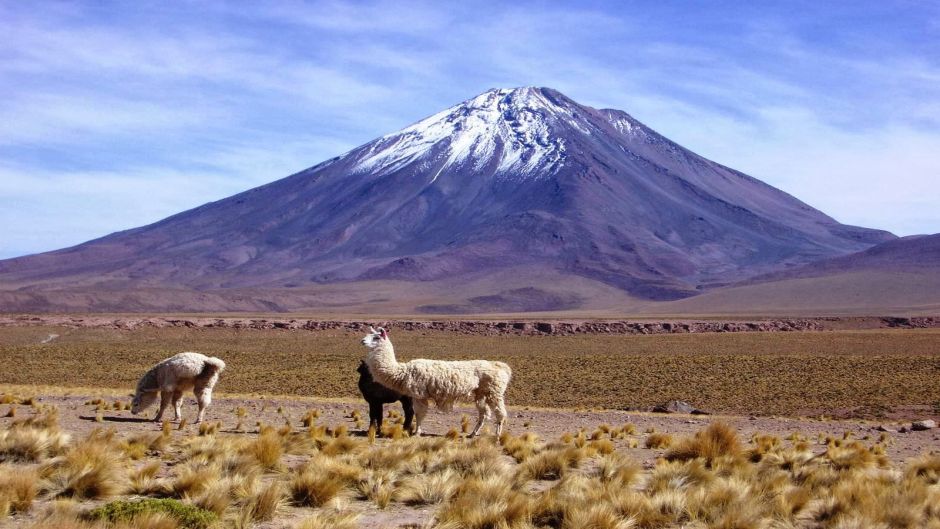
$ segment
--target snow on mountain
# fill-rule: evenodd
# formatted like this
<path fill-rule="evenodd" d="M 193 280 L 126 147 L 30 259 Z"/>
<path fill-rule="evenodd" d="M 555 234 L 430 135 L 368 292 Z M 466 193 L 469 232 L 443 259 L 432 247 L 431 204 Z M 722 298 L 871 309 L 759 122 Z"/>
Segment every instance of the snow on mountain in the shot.
<path fill-rule="evenodd" d="M 378 168 L 390 172 L 417 161 L 426 161 L 438 167 L 431 183 L 442 171 L 461 168 L 470 161 L 468 168 L 478 171 L 495 162 L 495 173 L 521 178 L 546 178 L 557 172 L 559 164 L 565 158 L 565 139 L 551 136 L 551 124 L 557 120 L 563 120 L 586 133 L 590 133 L 589 125 L 582 123 L 568 108 L 551 100 L 540 90 L 533 88 L 515 89 L 493 89 L 465 102 L 433 115 L 398 132 L 383 137 L 369 146 L 354 170 L 361 173 L 374 171 Z"/>

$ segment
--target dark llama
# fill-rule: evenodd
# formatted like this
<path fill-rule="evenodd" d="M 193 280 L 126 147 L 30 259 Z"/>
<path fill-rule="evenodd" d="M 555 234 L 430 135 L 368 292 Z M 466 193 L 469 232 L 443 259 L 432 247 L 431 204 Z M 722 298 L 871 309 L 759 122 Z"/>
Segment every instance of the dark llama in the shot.
<path fill-rule="evenodd" d="M 405 417 L 404 428 L 406 432 L 411 432 L 414 413 L 411 397 L 401 394 L 375 382 L 365 362 L 361 361 L 357 370 L 360 375 L 358 386 L 364 398 L 369 403 L 370 429 L 374 427 L 376 432 L 380 432 L 383 420 L 383 404 L 401 401 Z"/>

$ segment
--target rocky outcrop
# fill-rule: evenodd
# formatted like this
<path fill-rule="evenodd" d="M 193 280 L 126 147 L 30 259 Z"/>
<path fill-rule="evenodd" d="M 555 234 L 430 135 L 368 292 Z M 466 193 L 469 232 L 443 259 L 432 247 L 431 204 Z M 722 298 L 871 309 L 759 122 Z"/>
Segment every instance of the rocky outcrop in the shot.
<path fill-rule="evenodd" d="M 747 332 L 796 332 L 851 328 L 854 322 L 860 328 L 919 328 L 940 327 L 940 317 L 887 318 L 838 318 L 782 319 L 743 321 L 661 321 L 657 322 L 617 320 L 591 321 L 548 321 L 394 320 L 381 323 L 386 327 L 410 331 L 434 331 L 484 335 L 634 335 Z M 121 329 L 186 327 L 199 328 L 266 329 L 322 331 L 330 330 L 351 332 L 364 330 L 377 321 L 320 320 L 289 318 L 271 318 L 139 317 L 77 316 L 46 315 L 0 315 L 0 326 L 26 326 L 35 325 Z"/>

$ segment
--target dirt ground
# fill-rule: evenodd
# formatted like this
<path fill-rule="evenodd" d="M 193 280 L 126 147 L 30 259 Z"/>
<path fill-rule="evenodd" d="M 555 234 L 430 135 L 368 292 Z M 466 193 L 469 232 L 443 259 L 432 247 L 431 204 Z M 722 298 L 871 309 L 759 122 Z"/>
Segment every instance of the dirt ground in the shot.
<path fill-rule="evenodd" d="M 583 411 L 510 407 L 508 431 L 516 435 L 530 430 L 549 442 L 558 439 L 562 434 L 583 429 L 590 433 L 603 423 L 615 427 L 630 423 L 635 425 L 640 448 L 630 448 L 626 440 L 614 440 L 616 448 L 651 470 L 663 450 L 643 448 L 643 439 L 652 431 L 682 436 L 701 430 L 713 421 L 723 421 L 735 428 L 741 439 L 746 440 L 756 433 L 772 434 L 782 438 L 796 431 L 810 439 L 816 452 L 825 451 L 824 436 L 842 439 L 847 433 L 854 439 L 876 439 L 883 433 L 878 427 L 898 430 L 910 423 L 906 422 L 851 420 L 822 420 L 775 417 L 711 416 L 592 410 Z M 218 396 L 208 410 L 207 422 L 221 422 L 220 435 L 256 437 L 258 423 L 280 426 L 288 421 L 299 429 L 302 416 L 309 410 L 320 410 L 319 424 L 346 425 L 354 436 L 366 435 L 350 416 L 355 409 L 364 417 L 368 418 L 368 407 L 360 400 L 324 400 L 293 398 L 255 398 Z M 162 425 L 147 420 L 155 413 L 153 408 L 147 411 L 148 417 L 133 416 L 129 411 L 106 411 L 99 413 L 89 401 L 102 398 L 109 403 L 116 401 L 128 402 L 127 396 L 116 391 L 86 392 L 62 389 L 34 396 L 34 406 L 56 406 L 59 410 L 61 428 L 79 438 L 98 428 L 114 428 L 121 437 L 137 432 L 159 432 Z M 350 499 L 344 509 L 360 512 L 359 526 L 365 528 L 424 527 L 433 517 L 436 506 L 412 507 L 396 503 L 381 511 L 371 502 Z M 940 428 L 926 431 L 891 432 L 886 454 L 896 465 L 921 454 L 940 452 Z M 459 407 L 450 414 L 432 410 L 427 417 L 424 428 L 428 435 L 439 436 L 459 425 L 462 415 L 474 416 L 475 410 L 465 407 Z M 285 506 L 280 510 L 276 520 L 255 526 L 269 528 L 291 527 L 310 513 L 310 509 Z M 29 515 L 10 518 L 0 523 L 0 527 L 24 528 L 43 510 L 41 502 Z M 241 406 L 249 412 L 244 421 L 244 433 L 234 430 L 238 419 L 234 411 Z M 190 396 L 184 404 L 183 416 L 192 420 L 196 412 L 194 399 Z M 17 418 L 28 416 L 34 411 L 32 406 L 18 405 Z M 198 425 L 189 424 L 184 427 L 187 435 L 196 435 Z M 14 418 L 0 418 L 0 428 L 6 427 Z M 299 466 L 303 461 L 285 461 L 289 467 Z M 24 389 L 0 386 L 0 392 Z M 0 415 L 5 415 L 10 405 L 1 405 Z M 395 405 L 386 405 L 386 411 L 399 407 Z M 380 438 L 379 443 L 394 442 Z"/>

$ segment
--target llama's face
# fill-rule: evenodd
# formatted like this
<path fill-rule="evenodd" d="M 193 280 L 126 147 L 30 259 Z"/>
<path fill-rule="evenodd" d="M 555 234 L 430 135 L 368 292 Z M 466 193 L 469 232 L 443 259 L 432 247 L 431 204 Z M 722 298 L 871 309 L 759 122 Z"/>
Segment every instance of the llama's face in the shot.
<path fill-rule="evenodd" d="M 138 392 L 134 397 L 132 401 L 131 413 L 135 415 L 151 406 L 157 399 L 157 391 L 151 392 Z"/>
<path fill-rule="evenodd" d="M 383 340 L 388 340 L 388 334 L 386 330 L 381 327 L 377 329 L 370 327 L 370 332 L 363 338 L 361 343 L 368 348 L 374 348 Z"/>

